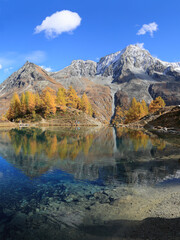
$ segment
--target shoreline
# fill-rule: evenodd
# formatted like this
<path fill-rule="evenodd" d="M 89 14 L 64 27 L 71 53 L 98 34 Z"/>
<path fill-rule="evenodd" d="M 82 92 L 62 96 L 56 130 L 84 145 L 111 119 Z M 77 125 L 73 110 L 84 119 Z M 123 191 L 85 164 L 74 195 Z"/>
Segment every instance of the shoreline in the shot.
<path fill-rule="evenodd" d="M 143 129 L 147 130 L 151 132 L 161 132 L 170 133 L 180 133 L 180 129 L 161 127 L 162 126 L 155 127 L 152 125 L 147 124 L 143 125 L 134 123 L 130 124 L 126 124 L 112 125 L 113 124 L 99 122 L 99 121 L 95 123 L 78 123 L 72 122 L 68 124 L 69 123 L 63 123 L 65 124 L 59 123 L 54 123 L 50 121 L 42 121 L 40 122 L 36 122 L 18 123 L 8 122 L 0 123 L 0 128 L 9 127 L 31 127 L 35 127 L 54 126 L 64 127 L 69 126 L 75 127 L 82 126 L 105 126 L 119 128 L 126 128 L 130 129 L 139 130 Z"/>

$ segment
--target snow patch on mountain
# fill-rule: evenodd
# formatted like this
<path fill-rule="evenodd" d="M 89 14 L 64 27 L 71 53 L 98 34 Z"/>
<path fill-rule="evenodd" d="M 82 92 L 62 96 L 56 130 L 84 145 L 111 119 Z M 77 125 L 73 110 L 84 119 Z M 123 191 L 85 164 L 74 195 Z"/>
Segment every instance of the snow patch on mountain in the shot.
<path fill-rule="evenodd" d="M 111 54 L 110 54 L 106 56 L 101 58 L 100 60 L 97 64 L 97 74 L 103 74 L 106 68 L 117 61 L 120 57 L 122 53 L 122 51 L 118 51 L 118 52 Z"/>
<path fill-rule="evenodd" d="M 112 77 L 116 80 L 115 81 L 121 76 L 122 78 L 124 73 L 126 76 L 129 72 L 134 73 L 136 72 L 136 70 L 144 72 L 144 74 L 150 75 L 151 76 L 155 73 L 161 74 L 165 74 L 165 70 L 169 67 L 171 67 L 173 71 L 175 71 L 179 72 L 180 70 L 180 63 L 170 63 L 163 61 L 159 60 L 159 59 L 152 56 L 147 50 L 143 49 L 137 45 L 130 45 L 123 49 L 123 50 L 106 56 L 100 59 L 100 60 L 97 64 L 97 75 L 110 76 L 114 76 Z"/>

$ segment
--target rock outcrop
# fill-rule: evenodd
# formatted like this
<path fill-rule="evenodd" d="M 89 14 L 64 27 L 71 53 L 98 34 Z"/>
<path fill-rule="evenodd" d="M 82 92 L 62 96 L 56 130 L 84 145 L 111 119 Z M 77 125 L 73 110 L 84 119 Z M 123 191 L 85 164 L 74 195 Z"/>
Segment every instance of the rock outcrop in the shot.
<path fill-rule="evenodd" d="M 121 108 L 128 109 L 130 106 L 130 100 L 126 92 L 124 92 L 120 90 L 118 90 L 115 95 L 115 105 L 119 105 Z"/>
<path fill-rule="evenodd" d="M 94 76 L 96 75 L 96 71 L 97 63 L 93 61 L 87 60 L 88 61 L 79 60 L 76 60 L 72 61 L 71 65 L 58 72 L 52 73 L 51 74 L 52 77 L 56 78 L 60 78 L 76 76 L 82 77 L 83 76 L 85 77 L 90 76 Z"/>
<path fill-rule="evenodd" d="M 118 104 L 128 105 L 134 96 L 139 102 L 143 99 L 148 103 L 157 96 L 161 96 L 165 101 L 167 105 L 180 105 L 180 63 L 170 63 L 162 61 L 154 57 L 146 50 L 141 48 L 136 45 L 130 45 L 121 51 L 102 57 L 98 63 L 91 61 L 76 60 L 71 63 L 71 65 L 57 72 L 48 73 L 37 65 L 27 62 L 24 66 L 14 73 L 0 85 L 0 94 L 1 106 L 0 113 L 4 112 L 8 108 L 9 100 L 15 91 L 20 94 L 26 90 L 39 91 L 48 86 L 57 90 L 59 86 L 67 88 L 71 85 L 73 86 L 80 96 L 85 92 L 88 96 L 96 112 L 97 118 L 103 122 L 109 122 L 114 113 L 115 106 Z"/>
<path fill-rule="evenodd" d="M 162 75 L 163 80 L 174 80 L 179 81 L 180 75 L 180 63 L 172 63 L 164 62 L 158 59 L 153 57 L 147 50 L 141 48 L 136 45 L 129 45 L 124 49 L 120 52 L 114 53 L 116 54 L 111 54 L 105 57 L 101 58 L 97 66 L 97 74 L 101 74 L 106 76 L 111 74 L 113 77 L 113 82 L 123 83 L 132 80 L 133 78 L 137 79 L 148 80 L 160 80 Z"/>
<path fill-rule="evenodd" d="M 107 55 L 106 57 L 101 58 L 97 66 L 97 74 L 108 77 L 112 77 L 112 82 L 110 85 L 111 89 L 115 85 L 120 90 L 127 93 L 131 101 L 133 96 L 140 100 L 144 99 L 148 103 L 157 96 L 160 96 L 164 98 L 167 105 L 171 105 L 180 104 L 179 88 L 180 74 L 180 63 L 170 63 L 162 61 L 156 58 L 152 57 L 148 51 L 139 47 L 135 45 L 129 45 L 123 50 L 114 54 Z"/>
<path fill-rule="evenodd" d="M 149 88 L 149 92 L 150 94 L 153 98 L 154 99 L 159 96 L 161 96 L 164 100 L 168 106 L 173 105 L 179 105 L 180 103 L 180 82 L 164 82 L 160 83 L 156 83 L 150 84 Z"/>
<path fill-rule="evenodd" d="M 111 118 L 112 114 L 112 101 L 111 91 L 109 86 L 106 86 L 98 81 L 103 79 L 100 77 L 96 77 L 96 73 L 97 63 L 96 63 L 92 61 L 88 61 L 76 60 L 71 63 L 71 65 L 65 68 L 64 69 L 54 73 L 50 73 L 50 76 L 60 83 L 67 89 L 70 85 L 71 86 L 76 90 L 79 95 L 81 95 L 85 92 L 87 95 L 96 113 L 96 117 L 103 122 L 109 122 Z"/>
<path fill-rule="evenodd" d="M 46 71 L 37 65 L 34 64 L 27 61 L 19 70 L 15 72 L 0 85 L 0 103 L 1 101 L 0 112 L 1 114 L 7 111 L 10 101 L 14 92 L 16 92 L 19 94 L 21 94 L 26 91 L 30 91 L 34 92 L 38 91 L 39 92 L 45 88 L 50 87 L 55 90 L 63 86 L 58 82 L 57 82 L 51 77 L 50 77 Z"/>
<path fill-rule="evenodd" d="M 51 87 L 52 88 L 62 87 L 62 85 L 54 80 L 52 77 L 50 77 L 46 71 L 40 67 L 34 64 L 27 61 L 24 65 L 24 66 L 20 68 L 17 72 L 15 72 L 1 84 L 0 89 L 0 97 L 4 97 L 10 95 L 15 91 L 19 92 L 20 93 L 26 90 L 35 91 L 39 91 L 43 89 L 47 86 Z"/>
<path fill-rule="evenodd" d="M 146 121 L 148 122 L 145 126 L 145 128 L 152 130 L 159 131 L 161 132 L 162 131 L 166 133 L 168 132 L 171 133 L 176 133 L 180 134 L 180 106 L 175 106 L 177 107 L 166 107 L 153 114 L 148 117 L 147 117 Z"/>

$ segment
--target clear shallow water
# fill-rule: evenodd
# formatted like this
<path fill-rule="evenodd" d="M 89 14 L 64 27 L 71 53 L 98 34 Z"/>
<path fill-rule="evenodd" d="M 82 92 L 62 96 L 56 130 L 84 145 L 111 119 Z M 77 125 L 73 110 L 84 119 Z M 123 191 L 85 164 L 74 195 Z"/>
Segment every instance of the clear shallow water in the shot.
<path fill-rule="evenodd" d="M 180 157 L 179 140 L 171 142 L 142 131 L 107 128 L 103 129 L 93 128 L 59 129 L 52 128 L 50 129 L 28 129 L 0 131 L 0 239 L 105 239 L 105 229 L 100 235 L 98 226 L 112 220 L 138 220 L 154 216 L 149 213 L 148 205 L 144 207 L 144 211 L 138 215 L 138 202 L 142 203 L 161 194 L 163 196 L 164 192 L 178 187 L 180 183 L 179 179 L 180 173 Z M 109 230 L 109 239 L 113 239 L 114 234 Z M 128 240 L 128 234 L 120 236 Z M 94 230 L 96 234 L 92 235 Z"/>

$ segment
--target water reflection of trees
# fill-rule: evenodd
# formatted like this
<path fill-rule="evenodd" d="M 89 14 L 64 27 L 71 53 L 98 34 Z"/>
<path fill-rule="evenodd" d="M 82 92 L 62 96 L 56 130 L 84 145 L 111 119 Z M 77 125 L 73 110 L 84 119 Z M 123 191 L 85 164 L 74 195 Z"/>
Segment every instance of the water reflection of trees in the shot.
<path fill-rule="evenodd" d="M 72 133 L 68 135 L 68 133 L 64 136 L 57 132 L 43 131 L 39 129 L 30 129 L 23 130 L 13 129 L 8 133 L 12 145 L 14 149 L 17 156 L 21 153 L 24 155 L 30 155 L 32 156 L 44 154 L 49 158 L 55 158 L 53 157 L 59 158 L 62 160 L 67 158 L 73 160 L 75 159 L 80 152 L 83 152 L 86 157 L 93 142 L 93 134 L 90 134 L 83 137 L 77 134 L 73 135 Z"/>
<path fill-rule="evenodd" d="M 177 158 L 179 155 L 179 150 L 175 147 L 170 146 L 163 140 L 145 132 L 125 129 L 121 128 L 115 130 L 112 128 L 97 129 L 99 130 L 91 129 L 92 131 L 75 129 L 58 130 L 54 131 L 37 129 L 24 129 L 20 130 L 16 129 L 0 133 L 0 154 L 12 164 L 23 171 L 27 176 L 36 177 L 46 172 L 51 169 L 60 169 L 66 172 L 73 174 L 76 179 L 88 179 L 92 180 L 101 179 L 105 181 L 113 181 L 134 182 L 138 181 L 142 179 L 146 180 L 159 178 L 160 174 L 162 178 L 170 173 L 173 174 L 177 164 Z M 165 162 L 162 160 L 166 156 Z M 164 169 L 162 174 L 162 169 Z"/>
<path fill-rule="evenodd" d="M 8 131 L 0 131 L 0 155 L 17 168 L 21 169 L 28 177 L 36 177 L 46 172 L 51 169 L 60 169 L 66 172 L 71 173 L 81 179 L 88 178 L 94 179 L 98 178 L 99 166 L 112 165 L 116 162 L 111 159 L 113 155 L 113 128 L 107 128 L 99 129 L 95 128 L 89 128 L 79 128 L 78 129 L 72 128 L 71 129 L 67 128 L 41 129 L 31 128 L 33 129 L 15 129 Z"/>
<path fill-rule="evenodd" d="M 179 164 L 178 160 L 179 156 L 179 149 L 177 146 L 171 145 L 164 140 L 150 133 L 145 131 L 131 130 L 124 128 L 116 128 L 116 137 L 117 149 L 115 157 L 117 164 L 117 173 L 116 175 L 119 180 L 123 182 L 137 184 L 142 183 L 144 184 L 153 183 L 153 184 L 164 179 L 168 176 L 172 177 L 175 176 L 177 169 L 179 169 Z"/>
<path fill-rule="evenodd" d="M 106 155 L 113 156 L 113 141 L 115 141 L 113 138 L 112 129 L 108 129 L 100 134 L 94 133 L 86 134 L 78 133 L 78 131 L 69 131 L 63 133 L 58 131 L 50 131 L 48 130 L 44 131 L 40 129 L 24 129 L 20 130 L 14 129 L 8 132 L 9 139 L 14 150 L 16 156 L 22 155 L 26 156 L 26 155 L 34 157 L 39 156 L 43 154 L 49 159 L 58 159 L 65 160 L 63 159 L 74 160 L 81 153 L 86 157 L 90 159 L 92 155 L 98 155 L 107 149 Z M 116 141 L 117 141 L 121 152 L 123 148 L 128 151 L 131 150 L 136 152 L 145 150 L 149 149 L 149 150 L 153 147 L 160 151 L 166 147 L 166 142 L 159 138 L 149 135 L 142 131 L 129 130 L 125 128 L 116 128 Z M 89 153 L 91 147 L 91 155 Z M 101 134 L 103 137 L 102 139 Z"/>
<path fill-rule="evenodd" d="M 159 150 L 163 150 L 166 146 L 166 142 L 162 139 L 158 138 L 154 136 L 151 136 L 146 133 L 142 131 L 134 130 L 130 130 L 126 128 L 117 128 L 116 130 L 117 138 L 120 139 L 120 138 L 129 139 L 131 142 L 133 146 L 133 150 L 137 151 L 141 149 L 146 149 L 149 147 L 149 143 L 152 146 L 156 147 Z"/>

